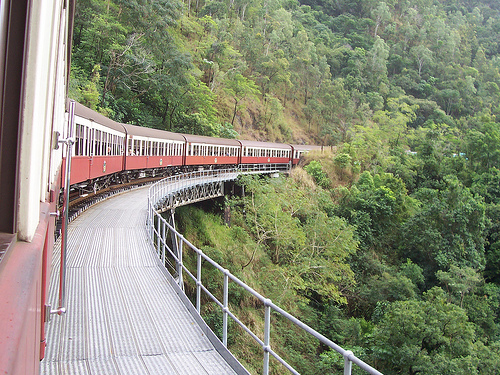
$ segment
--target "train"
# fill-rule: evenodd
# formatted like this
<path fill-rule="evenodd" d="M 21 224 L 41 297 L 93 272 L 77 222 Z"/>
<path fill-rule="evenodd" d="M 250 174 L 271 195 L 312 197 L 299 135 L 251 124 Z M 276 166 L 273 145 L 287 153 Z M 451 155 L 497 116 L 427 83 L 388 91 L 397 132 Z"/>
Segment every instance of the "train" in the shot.
<path fill-rule="evenodd" d="M 39 362 L 46 354 L 45 324 L 52 316 L 63 313 L 63 309 L 48 305 L 47 298 L 50 275 L 52 254 L 56 224 L 60 211 L 60 191 L 88 192 L 143 176 L 161 176 L 191 170 L 255 163 L 297 164 L 302 154 L 315 147 L 207 137 L 174 133 L 115 122 L 77 103 L 74 107 L 74 117 L 68 114 L 68 94 L 71 60 L 71 46 L 76 0 L 44 1 L 16 0 L 1 0 L 0 5 L 0 104 L 2 109 L 0 119 L 0 358 L 0 374 L 39 374 Z M 66 165 L 72 165 L 71 173 L 65 173 Z M 72 149 L 68 159 L 63 152 Z M 72 136 L 68 123 L 74 124 Z"/>
<path fill-rule="evenodd" d="M 278 143 L 221 138 L 177 133 L 116 122 L 78 103 L 75 103 L 75 134 L 71 160 L 70 188 L 85 194 L 98 191 L 110 185 L 123 183 L 142 177 L 158 177 L 207 168 L 228 168 L 242 165 L 261 164 L 286 165 L 290 166 L 297 165 L 304 154 L 312 150 L 322 150 L 321 146 Z M 64 175 L 62 184 L 64 187 Z"/>

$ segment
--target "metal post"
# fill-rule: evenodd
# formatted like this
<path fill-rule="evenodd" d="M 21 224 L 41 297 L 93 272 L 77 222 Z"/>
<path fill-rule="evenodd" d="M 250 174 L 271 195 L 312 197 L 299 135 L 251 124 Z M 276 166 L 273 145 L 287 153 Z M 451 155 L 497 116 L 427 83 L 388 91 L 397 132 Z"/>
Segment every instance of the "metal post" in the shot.
<path fill-rule="evenodd" d="M 229 271 L 226 269 L 224 272 L 224 280 L 223 301 L 223 344 L 226 348 L 227 347 L 228 325 L 228 291 L 229 275 Z"/>
<path fill-rule="evenodd" d="M 166 224 L 164 220 L 162 220 L 162 242 L 163 240 L 162 247 L 162 263 L 165 267 L 166 249 Z"/>
<path fill-rule="evenodd" d="M 197 312 L 200 313 L 201 307 L 201 280 L 202 262 L 202 258 L 200 253 L 198 253 L 197 256 L 197 285 L 196 304 Z"/>
<path fill-rule="evenodd" d="M 59 292 L 59 304 L 58 309 L 51 311 L 51 313 L 56 313 L 60 315 L 66 312 L 65 302 L 66 296 L 66 277 L 67 243 L 69 219 L 69 198 L 71 170 L 72 150 L 74 142 L 73 135 L 75 124 L 75 101 L 71 100 L 69 107 L 69 113 L 68 136 L 65 140 L 58 140 L 58 143 L 62 143 L 66 144 L 66 152 L 65 175 L 66 180 L 64 188 L 63 205 L 62 235 L 61 240 L 61 260 L 60 269 Z"/>
<path fill-rule="evenodd" d="M 178 271 L 177 269 L 178 274 L 179 282 L 178 280 L 179 286 L 184 292 L 183 275 L 183 243 L 182 239 L 179 243 L 178 250 L 178 255 L 179 259 L 178 266 Z"/>
<path fill-rule="evenodd" d="M 161 217 L 158 213 L 157 215 L 157 228 L 156 232 L 157 238 L 157 250 L 159 256 L 160 254 L 160 237 Z"/>
<path fill-rule="evenodd" d="M 353 355 L 353 352 L 351 351 L 346 351 L 344 355 L 344 375 L 351 375 L 352 369 L 352 363 L 349 359 L 348 357 L 351 355 Z"/>
<path fill-rule="evenodd" d="M 266 299 L 264 302 L 265 310 L 265 316 L 264 339 L 264 346 L 263 348 L 264 352 L 263 375 L 269 375 L 269 360 L 270 338 L 270 313 L 271 309 L 270 304 L 270 300 Z"/>

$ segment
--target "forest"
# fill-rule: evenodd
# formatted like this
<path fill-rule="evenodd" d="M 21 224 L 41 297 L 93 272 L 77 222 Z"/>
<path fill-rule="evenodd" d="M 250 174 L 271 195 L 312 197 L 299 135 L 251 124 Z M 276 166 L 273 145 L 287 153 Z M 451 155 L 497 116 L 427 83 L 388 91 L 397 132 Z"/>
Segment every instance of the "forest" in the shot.
<path fill-rule="evenodd" d="M 178 211 L 178 224 L 187 237 L 240 279 L 385 374 L 500 374 L 500 3 L 496 0 L 182 0 L 79 0 L 76 8 L 69 96 L 118 121 L 173 131 L 223 137 L 325 145 L 325 153 L 310 153 L 288 178 L 241 178 L 246 194 L 229 198 L 211 207 L 188 207 Z M 338 374 L 343 366 L 342 358 L 278 320 L 273 341 L 302 374 Z M 251 373 L 260 373 L 261 359 L 258 348 L 244 348 L 245 339 L 237 333 L 228 343 Z M 235 308 L 250 326 L 263 326 L 254 302 L 235 291 Z M 216 332 L 220 324 L 220 317 L 208 303 L 203 313 Z M 220 208 L 231 208 L 231 226 L 224 224 Z M 275 366 L 274 375 L 283 372 Z"/>

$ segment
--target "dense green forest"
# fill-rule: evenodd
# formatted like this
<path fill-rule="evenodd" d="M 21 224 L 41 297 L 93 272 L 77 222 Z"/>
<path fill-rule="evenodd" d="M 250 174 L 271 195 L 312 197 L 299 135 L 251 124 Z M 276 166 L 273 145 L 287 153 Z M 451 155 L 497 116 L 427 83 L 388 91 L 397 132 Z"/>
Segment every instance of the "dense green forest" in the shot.
<path fill-rule="evenodd" d="M 500 374 L 500 126 L 500 3 L 496 0 L 244 0 L 211 1 L 141 0 L 78 0 L 74 30 L 70 96 L 119 121 L 168 130 L 225 137 L 332 145 L 331 153 L 311 154 L 287 179 L 241 179 L 247 194 L 224 202 L 233 210 L 231 227 L 224 225 L 217 209 L 210 214 L 189 206 L 177 214 L 185 235 L 239 277 L 385 374 Z M 342 359 L 279 321 L 272 340 L 303 374 L 336 374 L 342 367 Z M 242 349 L 243 337 L 232 337 L 229 343 L 252 372 L 259 373 L 262 360 L 258 349 Z M 234 291 L 238 303 L 234 306 L 252 327 L 263 327 L 256 303 Z M 204 313 L 216 331 L 221 318 L 207 304 Z"/>

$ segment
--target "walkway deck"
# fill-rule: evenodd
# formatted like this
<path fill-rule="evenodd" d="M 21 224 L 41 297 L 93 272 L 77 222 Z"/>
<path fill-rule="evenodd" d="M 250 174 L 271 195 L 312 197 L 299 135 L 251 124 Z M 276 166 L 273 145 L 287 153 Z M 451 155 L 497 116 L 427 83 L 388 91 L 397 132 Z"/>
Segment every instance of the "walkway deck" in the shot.
<path fill-rule="evenodd" d="M 202 374 L 237 374 L 214 348 L 214 347 L 183 303 L 161 270 L 156 257 L 148 241 L 145 228 L 147 200 L 147 187 L 108 199 L 90 208 L 71 223 L 68 232 L 67 285 L 67 313 L 63 316 L 53 316 L 47 327 L 47 353 L 41 364 L 41 374 Z M 58 249 L 54 254 L 49 298 L 53 307 L 57 305 L 59 256 Z"/>

